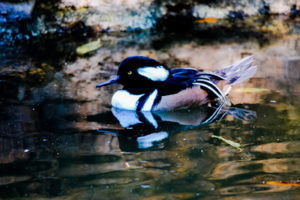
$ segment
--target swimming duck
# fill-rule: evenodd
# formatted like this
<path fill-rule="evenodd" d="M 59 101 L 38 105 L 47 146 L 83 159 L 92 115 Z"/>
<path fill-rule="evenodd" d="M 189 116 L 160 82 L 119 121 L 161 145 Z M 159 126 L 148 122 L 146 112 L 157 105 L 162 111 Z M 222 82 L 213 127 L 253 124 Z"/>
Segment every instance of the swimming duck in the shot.
<path fill-rule="evenodd" d="M 249 56 L 230 66 L 219 70 L 207 72 L 199 72 L 198 70 L 190 68 L 178 68 L 170 69 L 165 65 L 151 58 L 140 56 L 133 56 L 125 59 L 119 64 L 119 68 L 116 76 L 111 80 L 101 83 L 96 86 L 98 88 L 109 85 L 116 84 L 122 84 L 123 88 L 115 92 L 112 97 L 111 103 L 113 107 L 121 109 L 139 111 L 172 110 L 199 106 L 205 104 L 216 102 L 223 104 L 230 102 L 226 96 L 231 88 L 231 85 L 245 81 L 254 75 L 256 71 L 256 66 L 253 66 L 253 57 Z"/>

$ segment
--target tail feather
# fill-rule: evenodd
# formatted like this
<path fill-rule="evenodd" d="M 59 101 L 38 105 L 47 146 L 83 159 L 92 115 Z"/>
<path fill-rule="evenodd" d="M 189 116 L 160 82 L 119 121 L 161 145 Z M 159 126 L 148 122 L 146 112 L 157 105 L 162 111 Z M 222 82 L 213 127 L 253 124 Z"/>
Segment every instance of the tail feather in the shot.
<path fill-rule="evenodd" d="M 256 71 L 256 66 L 252 66 L 253 62 L 253 56 L 248 56 L 240 61 L 228 67 L 224 68 L 220 70 L 214 71 L 214 73 L 218 74 L 225 77 L 227 79 L 225 80 L 228 84 L 232 85 L 235 84 L 240 83 L 248 79 L 254 75 Z"/>
<path fill-rule="evenodd" d="M 229 105 L 231 104 L 229 100 L 226 96 L 229 92 L 231 88 L 231 84 L 232 85 L 243 82 L 248 79 L 254 75 L 256 71 L 256 66 L 252 66 L 253 62 L 253 56 L 249 56 L 234 64 L 228 67 L 219 70 L 206 73 L 196 73 L 197 78 L 194 80 L 193 85 L 199 85 L 200 87 L 216 97 L 224 104 Z M 221 88 L 217 85 L 220 81 L 225 82 L 225 84 L 220 84 Z"/>
<path fill-rule="evenodd" d="M 252 77 L 256 72 L 257 68 L 256 66 L 252 66 L 252 67 L 245 71 L 240 78 L 233 82 L 234 83 L 230 82 L 228 83 L 232 84 L 235 84 L 243 82 L 248 79 Z"/>

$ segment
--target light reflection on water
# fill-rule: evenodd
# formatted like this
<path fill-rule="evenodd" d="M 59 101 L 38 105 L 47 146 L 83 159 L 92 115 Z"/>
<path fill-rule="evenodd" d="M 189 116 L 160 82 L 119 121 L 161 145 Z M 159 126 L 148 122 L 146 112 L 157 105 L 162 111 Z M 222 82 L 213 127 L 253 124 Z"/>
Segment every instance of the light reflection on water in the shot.
<path fill-rule="evenodd" d="M 282 198 L 295 199 L 299 196 L 299 188 L 290 184 L 271 184 L 267 181 L 299 181 L 299 116 L 298 90 L 299 82 L 297 59 L 275 61 L 277 72 L 271 73 L 261 65 L 261 69 L 256 77 L 238 87 L 243 88 L 266 88 L 263 92 L 232 90 L 231 97 L 237 108 L 255 112 L 257 116 L 254 120 L 241 120 L 237 118 L 236 111 L 221 110 L 212 120 L 207 120 L 215 114 L 216 108 L 205 107 L 194 110 L 163 113 L 126 113 L 116 110 L 111 110 L 107 103 L 114 88 L 98 91 L 94 89 L 95 80 L 79 81 L 69 65 L 65 70 L 73 76 L 64 79 L 58 74 L 50 84 L 36 89 L 21 102 L 14 100 L 0 103 L 0 132 L 0 195 L 4 198 L 30 197 L 34 198 L 47 197 L 78 199 L 148 199 L 221 199 L 227 197 L 233 199 L 249 198 L 254 199 L 278 199 Z M 242 151 L 212 137 L 212 135 L 217 135 L 241 144 Z M 100 99 L 95 99 L 95 94 L 82 98 L 85 94 L 82 88 L 103 95 Z M 59 91 L 52 99 L 46 97 Z M 73 87 L 75 82 L 83 87 Z M 263 63 L 259 57 L 259 64 Z M 266 65 L 271 65 L 268 60 Z M 83 58 L 79 63 L 84 62 Z"/>

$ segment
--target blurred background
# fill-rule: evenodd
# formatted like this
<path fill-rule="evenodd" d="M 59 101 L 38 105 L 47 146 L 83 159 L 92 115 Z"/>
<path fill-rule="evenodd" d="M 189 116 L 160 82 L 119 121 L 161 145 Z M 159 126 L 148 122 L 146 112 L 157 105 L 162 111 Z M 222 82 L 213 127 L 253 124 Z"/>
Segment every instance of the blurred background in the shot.
<path fill-rule="evenodd" d="M 299 107 L 300 77 L 300 0 L 184 0 L 15 0 L 0 2 L 0 199 L 191 199 L 300 199 L 299 145 L 300 141 Z M 205 108 L 184 112 L 143 114 L 145 120 L 137 119 L 138 124 L 127 124 L 121 120 L 127 116 L 138 117 L 134 114 L 111 110 L 110 100 L 114 91 L 121 87 L 116 85 L 99 89 L 94 88 L 97 83 L 107 80 L 116 74 L 119 64 L 126 56 L 149 56 L 172 68 L 191 67 L 205 71 L 223 68 L 246 56 L 253 55 L 258 69 L 256 75 L 248 81 L 234 87 L 229 96 L 235 109 L 226 109 L 213 118 L 215 111 Z M 239 117 L 240 113 L 252 115 L 251 120 Z M 240 144 L 239 149 L 230 142 Z"/>

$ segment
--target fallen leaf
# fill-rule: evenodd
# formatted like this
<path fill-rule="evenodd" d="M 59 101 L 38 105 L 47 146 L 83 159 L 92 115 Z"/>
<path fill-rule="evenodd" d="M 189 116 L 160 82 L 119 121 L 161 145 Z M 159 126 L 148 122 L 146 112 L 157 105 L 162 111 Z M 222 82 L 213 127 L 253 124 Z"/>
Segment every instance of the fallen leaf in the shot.
<path fill-rule="evenodd" d="M 293 186 L 300 187 L 300 183 L 299 183 L 295 181 L 286 181 L 288 182 L 282 181 L 266 181 L 265 184 L 270 185 L 285 186 Z"/>
<path fill-rule="evenodd" d="M 265 88 L 238 88 L 233 90 L 236 92 L 246 92 L 244 93 L 250 92 L 254 93 L 265 92 L 269 92 L 272 90 Z"/>
<path fill-rule="evenodd" d="M 214 23 L 218 22 L 218 19 L 211 17 L 206 17 L 208 18 L 200 19 L 196 20 L 197 23 Z"/>
<path fill-rule="evenodd" d="M 102 43 L 101 45 L 101 40 L 99 39 L 95 41 L 93 41 L 78 47 L 76 50 L 77 54 L 80 55 L 85 55 L 85 54 L 90 52 L 96 50 L 101 47 Z"/>
<path fill-rule="evenodd" d="M 242 150 L 240 147 L 242 146 L 240 144 L 230 140 L 226 139 L 221 136 L 212 135 L 212 138 L 215 138 L 221 140 L 226 143 L 240 150 L 241 152 Z"/>

